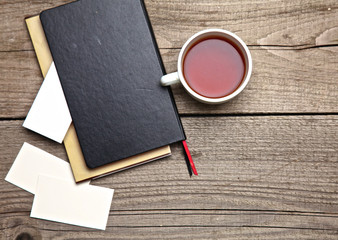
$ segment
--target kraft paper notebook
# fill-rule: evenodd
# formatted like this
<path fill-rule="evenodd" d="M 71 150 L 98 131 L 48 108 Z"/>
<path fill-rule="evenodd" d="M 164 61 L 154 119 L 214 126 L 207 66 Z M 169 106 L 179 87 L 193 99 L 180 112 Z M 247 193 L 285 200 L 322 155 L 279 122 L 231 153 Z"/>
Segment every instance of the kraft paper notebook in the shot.
<path fill-rule="evenodd" d="M 71 124 L 64 139 L 64 143 L 75 180 L 78 182 L 88 179 L 102 176 L 142 164 L 167 156 L 171 155 L 170 147 L 166 146 L 143 153 L 136 156 L 113 163 L 94 169 L 89 169 L 86 165 L 78 140 L 74 126 Z M 37 57 L 43 77 L 44 75 L 45 77 L 53 60 L 43 30 L 39 16 L 35 16 L 26 19 L 27 26 Z"/>
<path fill-rule="evenodd" d="M 185 140 L 185 135 L 170 88 L 160 86 L 160 79 L 165 73 L 164 69 L 143 1 L 139 0 L 81 0 L 44 11 L 39 15 L 55 64 L 70 112 L 83 155 L 88 168 L 94 168 L 177 142 Z"/>

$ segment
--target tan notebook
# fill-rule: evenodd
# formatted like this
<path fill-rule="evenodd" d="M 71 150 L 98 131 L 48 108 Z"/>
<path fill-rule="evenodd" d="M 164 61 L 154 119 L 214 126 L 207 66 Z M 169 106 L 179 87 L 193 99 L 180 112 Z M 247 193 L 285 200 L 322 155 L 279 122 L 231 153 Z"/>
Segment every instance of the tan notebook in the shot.
<path fill-rule="evenodd" d="M 164 157 L 171 155 L 170 147 L 166 146 L 156 149 L 128 158 L 121 160 L 93 169 L 87 168 L 80 146 L 75 129 L 73 124 L 71 124 L 64 139 L 64 143 L 66 150 L 72 169 L 75 181 L 78 182 L 92 178 L 99 177 L 120 171 Z M 44 78 L 53 60 L 41 23 L 39 16 L 35 16 L 26 19 L 26 24 L 35 50 L 42 74 Z"/>

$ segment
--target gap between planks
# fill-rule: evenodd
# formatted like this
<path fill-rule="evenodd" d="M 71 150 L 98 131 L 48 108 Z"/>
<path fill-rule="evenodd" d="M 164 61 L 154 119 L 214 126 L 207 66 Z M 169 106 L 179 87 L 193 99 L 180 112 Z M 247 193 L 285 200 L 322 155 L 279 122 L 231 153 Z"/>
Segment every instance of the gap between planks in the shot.
<path fill-rule="evenodd" d="M 304 50 L 316 48 L 336 47 L 338 47 L 338 44 L 334 44 L 314 45 L 307 44 L 295 45 L 250 45 L 248 44 L 247 46 L 256 50 L 262 49 L 260 50 Z M 4 53 L 23 52 L 27 52 L 34 51 L 34 49 L 18 49 L 14 50 L 0 50 L 0 53 Z M 161 47 L 158 49 L 163 50 L 179 50 L 182 48 L 173 47 L 169 48 Z"/>

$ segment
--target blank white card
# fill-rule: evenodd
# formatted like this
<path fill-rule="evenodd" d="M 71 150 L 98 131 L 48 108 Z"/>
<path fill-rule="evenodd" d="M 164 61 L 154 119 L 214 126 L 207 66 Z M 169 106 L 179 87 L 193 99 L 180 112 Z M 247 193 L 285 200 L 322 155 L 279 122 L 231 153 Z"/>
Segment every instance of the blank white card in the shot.
<path fill-rule="evenodd" d="M 88 181 L 78 184 L 76 184 L 72 173 L 71 168 L 69 163 L 38 148 L 32 145 L 25 142 L 22 147 L 17 156 L 14 162 L 5 179 L 7 181 L 29 192 L 34 194 L 35 192 L 38 177 L 40 174 L 58 178 L 63 179 L 73 185 L 88 185 L 90 181 Z"/>
<path fill-rule="evenodd" d="M 89 186 L 77 187 L 68 183 L 68 182 L 58 179 L 40 175 L 38 180 L 36 193 L 35 195 L 31 212 L 31 217 L 54 221 L 86 227 L 105 230 L 109 214 L 111 203 L 113 196 L 114 190 L 112 189 L 88 185 Z"/>
<path fill-rule="evenodd" d="M 71 117 L 61 84 L 53 61 L 33 103 L 23 124 L 24 127 L 36 132 L 57 142 L 62 143 L 65 136 L 72 121 Z"/>

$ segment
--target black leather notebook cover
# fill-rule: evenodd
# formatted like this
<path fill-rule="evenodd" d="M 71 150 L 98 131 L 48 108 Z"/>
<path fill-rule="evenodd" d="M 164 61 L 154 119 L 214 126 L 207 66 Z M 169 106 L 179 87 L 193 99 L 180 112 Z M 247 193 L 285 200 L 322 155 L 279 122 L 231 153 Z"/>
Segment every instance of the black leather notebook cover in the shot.
<path fill-rule="evenodd" d="M 39 15 L 47 38 L 79 140 L 88 167 L 93 168 L 179 141 L 184 140 L 185 136 L 170 89 L 160 86 L 160 78 L 165 72 L 152 31 L 143 1 L 137 0 L 82 0 L 44 11 Z"/>

